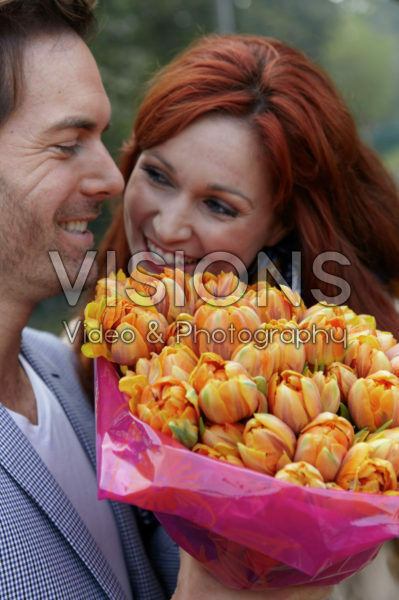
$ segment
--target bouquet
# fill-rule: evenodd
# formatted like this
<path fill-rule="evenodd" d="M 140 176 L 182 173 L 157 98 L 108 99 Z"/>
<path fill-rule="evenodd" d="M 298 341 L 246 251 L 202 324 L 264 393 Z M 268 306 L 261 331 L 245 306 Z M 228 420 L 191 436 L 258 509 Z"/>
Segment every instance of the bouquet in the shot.
<path fill-rule="evenodd" d="M 391 333 L 377 330 L 373 316 L 355 314 L 349 307 L 317 304 L 307 309 L 298 295 L 287 288 L 277 289 L 265 283 L 246 288 L 232 273 L 189 275 L 167 269 L 158 276 L 136 270 L 129 278 L 120 272 L 98 282 L 95 300 L 85 310 L 86 342 L 82 349 L 86 355 L 96 359 L 96 390 L 98 481 L 100 497 L 127 502 L 154 511 L 172 538 L 227 586 L 255 590 L 301 584 L 326 585 L 336 583 L 363 567 L 374 557 L 383 541 L 399 535 L 399 505 L 397 486 L 399 464 L 399 347 Z"/>

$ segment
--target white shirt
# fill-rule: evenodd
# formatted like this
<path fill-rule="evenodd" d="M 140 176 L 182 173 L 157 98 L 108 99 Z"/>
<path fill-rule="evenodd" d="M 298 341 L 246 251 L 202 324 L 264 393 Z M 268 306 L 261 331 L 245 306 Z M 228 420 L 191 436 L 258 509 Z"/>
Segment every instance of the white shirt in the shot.
<path fill-rule="evenodd" d="M 32 445 L 55 479 L 71 502 L 104 555 L 119 581 L 128 599 L 132 599 L 129 581 L 119 535 L 111 508 L 107 501 L 99 501 L 97 497 L 97 485 L 96 476 L 91 464 L 58 400 L 25 359 L 20 355 L 19 359 L 30 381 L 35 395 L 37 405 L 38 425 L 33 425 L 25 416 L 8 409 L 9 413 Z"/>

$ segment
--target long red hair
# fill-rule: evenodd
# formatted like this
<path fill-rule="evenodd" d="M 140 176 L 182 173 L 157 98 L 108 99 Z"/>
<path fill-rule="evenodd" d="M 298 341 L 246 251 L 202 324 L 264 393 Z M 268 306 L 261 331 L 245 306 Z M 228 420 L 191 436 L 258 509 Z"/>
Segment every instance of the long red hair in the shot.
<path fill-rule="evenodd" d="M 257 131 L 267 157 L 268 173 L 272 183 L 273 209 L 287 227 L 295 229 L 300 240 L 303 297 L 308 306 L 316 301 L 310 290 L 319 289 L 326 297 L 337 295 L 337 286 L 320 280 L 313 272 L 313 261 L 322 252 L 338 252 L 345 256 L 351 265 L 328 262 L 328 272 L 350 283 L 351 293 L 348 303 L 355 311 L 376 315 L 379 328 L 393 331 L 399 338 L 399 318 L 389 294 L 395 287 L 399 272 L 399 201 L 394 182 L 377 157 L 360 139 L 349 111 L 328 77 L 302 53 L 274 39 L 247 35 L 210 35 L 200 39 L 157 73 L 139 110 L 131 136 L 122 150 L 120 167 L 127 182 L 141 152 L 174 136 L 199 117 L 216 112 L 247 119 Z M 122 206 L 120 207 L 105 237 L 99 253 L 100 274 L 105 275 L 107 250 L 116 250 L 117 266 L 126 270 L 130 255 L 124 231 Z"/>

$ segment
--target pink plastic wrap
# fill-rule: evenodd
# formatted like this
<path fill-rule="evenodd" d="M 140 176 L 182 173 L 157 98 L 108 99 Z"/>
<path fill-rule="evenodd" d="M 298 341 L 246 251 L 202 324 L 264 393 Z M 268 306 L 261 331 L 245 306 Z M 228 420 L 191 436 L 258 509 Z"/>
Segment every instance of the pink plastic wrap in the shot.
<path fill-rule="evenodd" d="M 399 536 L 399 496 L 375 495 L 295 486 L 254 471 L 229 464 L 193 453 L 177 442 L 155 431 L 131 414 L 123 394 L 118 391 L 118 376 L 112 364 L 100 357 L 96 364 L 97 455 L 99 496 L 136 505 L 154 511 L 169 534 L 179 545 L 200 561 L 223 583 L 229 587 L 258 590 L 304 584 L 325 585 L 337 583 L 365 566 L 376 554 L 382 541 Z"/>

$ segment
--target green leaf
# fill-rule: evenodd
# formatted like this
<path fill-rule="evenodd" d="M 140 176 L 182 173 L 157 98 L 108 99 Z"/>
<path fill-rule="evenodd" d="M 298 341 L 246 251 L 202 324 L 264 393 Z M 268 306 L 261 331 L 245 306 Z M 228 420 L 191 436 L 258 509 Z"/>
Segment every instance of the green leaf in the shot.
<path fill-rule="evenodd" d="M 352 444 L 353 445 L 356 443 L 365 441 L 368 436 L 370 432 L 368 427 L 364 427 L 355 434 Z"/>
<path fill-rule="evenodd" d="M 196 444 L 198 440 L 198 436 L 195 431 L 190 425 L 192 425 L 186 420 L 184 424 L 184 430 L 173 422 L 169 422 L 168 424 L 175 438 L 176 439 L 185 446 L 190 449 Z"/>
<path fill-rule="evenodd" d="M 343 417 L 352 423 L 351 417 L 348 409 L 346 405 L 342 402 L 340 402 L 338 413 L 339 416 Z"/>
<path fill-rule="evenodd" d="M 265 395 L 266 395 L 267 391 L 267 384 L 266 379 L 262 376 L 255 376 L 253 378 L 256 384 L 258 390 Z"/>
<path fill-rule="evenodd" d="M 199 425 L 199 429 L 201 438 L 202 440 L 202 437 L 205 432 L 205 427 L 204 422 L 202 416 L 200 418 Z"/>
<path fill-rule="evenodd" d="M 389 419 L 391 420 L 386 421 L 381 427 L 374 432 L 374 434 L 376 434 L 380 433 L 386 429 L 389 428 L 393 421 L 393 419 Z"/>

